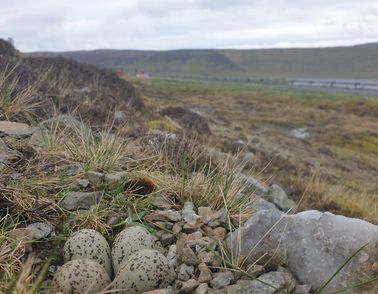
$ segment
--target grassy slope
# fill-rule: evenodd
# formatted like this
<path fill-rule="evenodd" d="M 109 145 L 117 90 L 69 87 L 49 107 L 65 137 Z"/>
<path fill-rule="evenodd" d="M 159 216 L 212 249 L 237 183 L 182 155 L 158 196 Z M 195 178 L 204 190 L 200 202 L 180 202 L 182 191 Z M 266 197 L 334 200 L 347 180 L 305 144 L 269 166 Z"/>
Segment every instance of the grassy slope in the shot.
<path fill-rule="evenodd" d="M 257 156 L 256 171 L 264 170 L 263 174 L 267 179 L 274 175 L 272 180 L 282 184 L 288 191 L 292 198 L 299 200 L 308 185 L 304 208 L 314 208 L 354 216 L 364 217 L 374 222 L 378 222 L 378 187 L 376 181 L 378 174 L 378 112 L 378 101 L 373 99 L 330 93 L 302 92 L 286 92 L 267 87 L 238 84 L 211 84 L 192 82 L 183 82 L 163 80 L 148 80 L 136 84 L 149 107 L 181 106 L 200 111 L 210 122 L 213 134 L 212 141 L 217 142 L 232 142 L 241 139 L 250 143 L 250 148 Z M 305 127 L 312 134 L 309 138 L 299 139 L 290 135 L 291 130 Z M 318 148 L 328 148 L 329 154 L 320 152 Z"/>
<path fill-rule="evenodd" d="M 317 48 L 303 49 L 271 49 L 249 50 L 190 50 L 156 51 L 116 50 L 102 50 L 49 53 L 32 53 L 36 55 L 61 55 L 75 59 L 79 61 L 105 67 L 125 66 L 132 72 L 136 67 L 154 73 L 169 73 L 216 76 L 246 76 L 254 78 L 292 78 L 299 77 L 353 79 L 378 79 L 378 49 L 370 44 L 352 47 Z"/>

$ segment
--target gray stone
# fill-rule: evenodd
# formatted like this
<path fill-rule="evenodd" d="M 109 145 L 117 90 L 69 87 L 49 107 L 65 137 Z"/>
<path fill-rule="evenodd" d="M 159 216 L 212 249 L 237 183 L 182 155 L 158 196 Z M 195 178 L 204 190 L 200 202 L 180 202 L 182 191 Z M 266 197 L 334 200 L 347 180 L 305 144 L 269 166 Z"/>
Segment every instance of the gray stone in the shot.
<path fill-rule="evenodd" d="M 276 271 L 274 272 L 270 272 L 262 275 L 256 280 L 239 280 L 236 286 L 231 293 L 256 294 L 270 294 L 281 293 L 281 291 L 284 293 L 291 293 L 295 286 L 295 281 L 293 277 L 289 273 L 285 272 Z"/>
<path fill-rule="evenodd" d="M 190 279 L 190 280 L 183 282 L 181 287 L 179 291 L 179 293 L 191 293 L 196 289 L 199 284 L 195 279 Z"/>
<path fill-rule="evenodd" d="M 194 274 L 194 268 L 193 266 L 189 266 L 185 264 L 181 264 L 178 268 L 178 276 L 177 274 L 178 279 L 182 281 L 186 281 L 190 279 L 191 279 Z"/>
<path fill-rule="evenodd" d="M 339 268 L 348 258 L 364 245 L 369 243 L 333 280 L 327 287 L 324 293 L 329 293 L 351 285 L 360 277 L 371 275 L 367 270 L 375 261 L 378 254 L 378 226 L 374 225 L 362 220 L 315 211 L 306 211 L 293 215 L 289 215 L 273 210 L 261 210 L 256 213 L 245 223 L 243 227 L 228 236 L 228 246 L 233 249 L 238 243 L 238 233 L 241 238 L 241 255 L 248 255 L 253 247 L 254 252 L 264 252 L 279 249 L 287 252 L 287 267 L 298 279 L 303 284 L 311 285 L 313 290 L 322 286 Z M 350 290 L 350 293 L 365 293 L 360 289 L 358 290 Z"/>
<path fill-rule="evenodd" d="M 88 209 L 93 205 L 97 204 L 101 198 L 101 194 L 98 192 L 68 192 L 65 197 L 62 201 L 60 205 L 64 208 L 68 210 L 72 211 L 80 209 Z"/>
<path fill-rule="evenodd" d="M 199 221 L 200 217 L 195 213 L 194 208 L 194 204 L 191 202 L 185 202 L 184 207 L 182 211 L 182 217 L 185 222 L 189 224 L 195 224 Z"/>
<path fill-rule="evenodd" d="M 7 121 L 0 121 L 0 137 L 5 136 L 9 136 L 18 139 L 26 138 L 31 136 L 34 133 L 35 129 L 30 127 L 26 124 L 22 123 Z"/>
<path fill-rule="evenodd" d="M 265 210 L 276 210 L 278 211 L 277 207 L 272 203 L 266 200 L 261 197 L 256 195 L 254 201 L 254 207 L 256 211 Z"/>
<path fill-rule="evenodd" d="M 33 239 L 37 239 L 36 240 L 44 238 L 48 236 L 53 231 L 54 227 L 52 224 L 48 223 L 36 222 L 38 223 L 33 223 L 27 226 L 27 229 L 29 229 L 32 231 L 33 235 Z"/>
<path fill-rule="evenodd" d="M 294 294 L 310 294 L 311 288 L 311 286 L 309 285 L 297 285 L 295 289 Z"/>
<path fill-rule="evenodd" d="M 170 246 L 167 255 L 167 259 L 169 264 L 174 268 L 176 268 L 178 259 L 177 252 L 177 246 L 174 244 Z"/>
<path fill-rule="evenodd" d="M 86 172 L 85 176 L 89 181 L 91 185 L 95 186 L 100 184 L 104 181 L 105 175 L 103 173 L 95 171 L 89 171 L 87 172 Z"/>
<path fill-rule="evenodd" d="M 253 177 L 248 175 L 242 174 L 244 173 L 240 173 L 237 175 L 239 179 L 246 187 L 245 189 L 249 192 L 253 192 L 255 194 L 259 196 L 263 196 L 267 194 L 268 194 L 269 191 L 267 187 L 260 182 L 260 181 Z"/>
<path fill-rule="evenodd" d="M 200 272 L 198 279 L 198 282 L 203 283 L 207 283 L 211 281 L 212 279 L 212 273 L 211 271 L 206 264 L 207 263 L 201 263 L 200 265 L 199 263 L 198 269 Z"/>
<path fill-rule="evenodd" d="M 162 245 L 165 247 L 172 244 L 175 240 L 175 236 L 173 234 L 166 232 L 162 234 L 159 239 L 160 239 Z"/>
<path fill-rule="evenodd" d="M 210 221 L 212 220 L 213 213 L 211 208 L 209 207 L 198 207 L 198 214 L 201 218 L 201 221 L 206 224 Z"/>
<path fill-rule="evenodd" d="M 167 210 L 159 211 L 160 214 L 164 216 L 170 220 L 174 222 L 178 222 L 181 221 L 182 217 L 180 213 L 180 212 L 177 211 L 172 209 Z"/>
<path fill-rule="evenodd" d="M 191 248 L 187 247 L 186 247 L 182 249 L 182 254 L 181 258 L 184 263 L 188 265 L 197 265 L 200 263 L 196 255 Z"/>
<path fill-rule="evenodd" d="M 88 187 L 90 184 L 89 180 L 85 179 L 81 179 L 77 181 L 77 185 L 81 188 L 85 188 L 84 189 Z"/>
<path fill-rule="evenodd" d="M 200 283 L 194 292 L 194 294 L 206 294 L 208 290 L 208 286 L 207 283 L 201 283 L 201 285 Z"/>
<path fill-rule="evenodd" d="M 208 289 L 208 290 L 207 294 L 227 294 L 227 289 L 223 288 L 224 289 Z"/>
<path fill-rule="evenodd" d="M 118 174 L 106 174 L 104 178 L 104 180 L 107 184 L 114 185 L 122 185 L 125 181 L 124 177 L 122 175 Z"/>
<path fill-rule="evenodd" d="M 170 200 L 168 196 L 162 195 L 158 195 L 160 196 L 156 196 L 151 204 L 158 208 L 165 209 L 172 207 L 173 205 L 172 201 Z"/>
<path fill-rule="evenodd" d="M 213 274 L 214 278 L 210 281 L 210 286 L 214 289 L 219 289 L 229 285 L 233 282 L 234 278 L 233 274 L 230 272 L 219 272 Z"/>
<path fill-rule="evenodd" d="M 292 211 L 296 206 L 296 204 L 293 200 L 289 199 L 285 191 L 279 185 L 275 184 L 273 184 L 267 196 L 266 195 L 266 200 L 267 200 L 273 203 L 280 209 L 285 212 L 290 211 L 288 210 Z"/>

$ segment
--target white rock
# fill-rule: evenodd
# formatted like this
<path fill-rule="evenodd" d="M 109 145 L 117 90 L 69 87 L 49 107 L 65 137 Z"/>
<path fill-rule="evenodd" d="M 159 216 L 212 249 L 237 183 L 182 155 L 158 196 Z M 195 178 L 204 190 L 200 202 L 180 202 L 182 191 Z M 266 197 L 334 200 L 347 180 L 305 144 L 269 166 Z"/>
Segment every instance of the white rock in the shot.
<path fill-rule="evenodd" d="M 301 283 L 311 285 L 313 290 L 322 286 L 352 254 L 365 244 L 370 244 L 354 258 L 350 264 L 339 273 L 327 287 L 324 293 L 328 293 L 353 284 L 357 279 L 370 274 L 366 272 L 378 254 L 378 226 L 374 225 L 362 220 L 315 211 L 307 211 L 292 215 L 287 215 L 275 210 L 262 210 L 255 213 L 245 224 L 241 229 L 241 255 L 248 255 L 252 247 L 257 252 L 262 252 L 279 248 L 287 251 L 287 261 L 289 270 L 298 278 Z M 237 230 L 228 237 L 228 247 L 236 248 L 239 231 Z M 349 293 L 365 293 L 359 289 Z"/>
<path fill-rule="evenodd" d="M 47 237 L 52 231 L 53 231 L 54 227 L 52 224 L 48 223 L 36 222 L 38 223 L 33 223 L 27 226 L 27 228 L 31 230 L 33 233 L 33 239 L 39 239 Z"/>

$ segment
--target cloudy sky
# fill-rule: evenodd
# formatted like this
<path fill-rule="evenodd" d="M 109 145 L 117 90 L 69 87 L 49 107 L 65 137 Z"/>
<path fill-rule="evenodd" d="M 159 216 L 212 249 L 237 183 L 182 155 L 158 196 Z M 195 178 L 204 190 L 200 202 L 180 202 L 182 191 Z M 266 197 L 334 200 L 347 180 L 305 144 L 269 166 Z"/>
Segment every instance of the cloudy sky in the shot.
<path fill-rule="evenodd" d="M 281 47 L 304 47 L 346 45 L 378 41 L 378 0 L 63 0 L 0 0 L 0 38 L 12 37 L 17 48 L 23 51 L 58 51 L 105 48 L 128 49 L 150 49 L 155 50 L 193 48 L 258 48 Z"/>

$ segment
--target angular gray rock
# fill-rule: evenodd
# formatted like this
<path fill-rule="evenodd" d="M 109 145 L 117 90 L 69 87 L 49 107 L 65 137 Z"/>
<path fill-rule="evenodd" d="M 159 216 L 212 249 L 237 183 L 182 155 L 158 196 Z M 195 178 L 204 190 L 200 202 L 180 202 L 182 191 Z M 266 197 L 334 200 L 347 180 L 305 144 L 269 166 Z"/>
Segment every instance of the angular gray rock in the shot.
<path fill-rule="evenodd" d="M 278 208 L 272 203 L 266 200 L 259 196 L 255 196 L 254 199 L 254 205 L 255 211 L 266 210 L 277 210 L 278 212 Z"/>
<path fill-rule="evenodd" d="M 207 283 L 203 283 L 199 284 L 199 285 L 194 292 L 194 294 L 206 294 L 208 291 L 208 287 Z"/>
<path fill-rule="evenodd" d="M 214 274 L 214 278 L 210 281 L 210 286 L 214 289 L 219 289 L 231 284 L 233 282 L 234 278 L 233 274 L 230 272 L 219 272 Z"/>
<path fill-rule="evenodd" d="M 19 139 L 26 138 L 31 136 L 35 130 L 27 125 L 27 124 L 15 122 L 7 121 L 0 121 L 0 137 L 4 136 L 8 136 Z"/>
<path fill-rule="evenodd" d="M 274 271 L 262 275 L 258 277 L 258 280 L 239 280 L 236 285 L 230 286 L 227 289 L 227 293 L 240 294 L 264 294 L 287 293 L 293 293 L 291 292 L 295 287 L 295 281 L 291 274 L 284 272 L 278 271 Z"/>
<path fill-rule="evenodd" d="M 93 205 L 97 204 L 99 201 L 101 197 L 101 193 L 97 192 L 68 192 L 65 197 L 60 204 L 62 207 L 68 210 L 72 211 L 80 209 L 88 209 Z"/>
<path fill-rule="evenodd" d="M 184 207 L 182 211 L 182 217 L 186 223 L 193 224 L 195 224 L 198 220 L 199 222 L 200 217 L 195 213 L 194 208 L 194 204 L 191 202 L 185 202 L 184 205 Z"/>
<path fill-rule="evenodd" d="M 86 179 L 89 180 L 90 184 L 94 186 L 100 185 L 103 181 L 105 177 L 105 175 L 103 173 L 95 171 L 87 171 L 85 175 Z"/>
<path fill-rule="evenodd" d="M 104 180 L 107 184 L 112 185 L 120 185 L 124 183 L 125 182 L 125 178 L 120 174 L 106 174 Z"/>
<path fill-rule="evenodd" d="M 37 240 L 43 238 L 47 237 L 53 231 L 54 227 L 52 224 L 48 223 L 36 222 L 38 223 L 33 223 L 27 226 L 27 229 L 31 230 L 33 235 L 33 239 Z"/>
<path fill-rule="evenodd" d="M 286 212 L 295 208 L 296 204 L 293 200 L 289 199 L 286 193 L 283 189 L 283 188 L 276 184 L 273 184 L 268 194 L 265 198 L 268 201 L 273 203 L 280 209 L 285 212 Z"/>
<path fill-rule="evenodd" d="M 372 276 L 369 270 L 378 257 L 378 226 L 374 225 L 362 220 L 315 211 L 306 211 L 293 215 L 287 215 L 276 210 L 262 210 L 255 213 L 244 225 L 240 230 L 241 238 L 241 255 L 248 255 L 252 249 L 256 252 L 279 249 L 287 252 L 287 265 L 289 269 L 301 283 L 311 285 L 313 290 L 322 286 L 352 254 L 364 245 L 370 243 L 351 262 L 348 266 L 343 269 L 326 288 L 324 293 L 330 293 L 353 284 L 358 278 Z M 229 235 L 227 240 L 229 248 L 236 248 L 238 243 L 237 239 L 240 232 L 236 231 Z M 370 293 L 359 289 L 350 291 L 349 293 Z"/>

